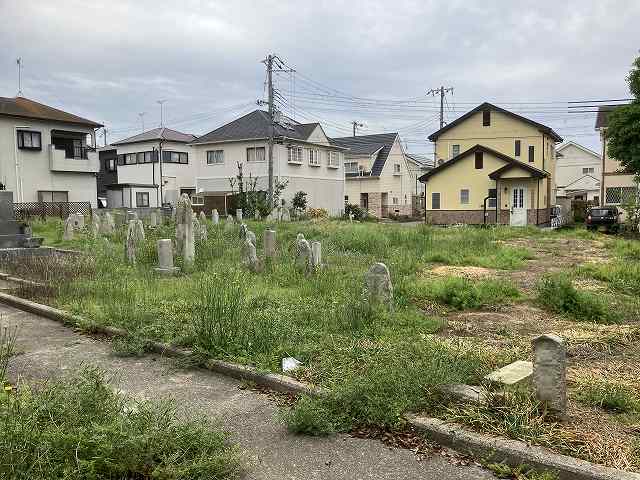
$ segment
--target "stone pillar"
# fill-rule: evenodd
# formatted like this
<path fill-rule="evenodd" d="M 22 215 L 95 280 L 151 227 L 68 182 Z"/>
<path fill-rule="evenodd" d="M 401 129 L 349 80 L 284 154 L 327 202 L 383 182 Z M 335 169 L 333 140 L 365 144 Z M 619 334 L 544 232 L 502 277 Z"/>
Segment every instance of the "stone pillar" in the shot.
<path fill-rule="evenodd" d="M 276 230 L 266 230 L 264 233 L 264 249 L 266 258 L 275 258 L 276 254 Z"/>
<path fill-rule="evenodd" d="M 219 223 L 219 214 L 217 210 L 218 209 L 213 209 L 211 215 L 213 224 L 216 225 Z"/>
<path fill-rule="evenodd" d="M 204 211 L 200 211 L 199 215 L 199 219 L 202 224 L 204 224 L 206 221 L 206 213 L 205 215 Z"/>
<path fill-rule="evenodd" d="M 302 238 L 302 239 L 298 241 L 296 246 L 297 248 L 295 265 L 297 270 L 301 272 L 305 272 L 310 270 L 312 263 L 312 253 L 310 245 L 306 239 Z"/>
<path fill-rule="evenodd" d="M 193 213 L 189 196 L 183 193 L 178 200 L 176 211 L 176 241 L 178 249 L 178 253 L 183 256 L 184 265 L 192 264 L 195 256 L 195 246 L 193 224 Z"/>
<path fill-rule="evenodd" d="M 312 241 L 311 245 L 312 257 L 312 264 L 314 269 L 318 269 L 320 268 L 322 263 L 321 252 L 321 242 L 319 241 Z"/>
<path fill-rule="evenodd" d="M 153 270 L 161 274 L 167 274 L 171 275 L 179 271 L 179 268 L 175 267 L 173 261 L 173 248 L 172 243 L 170 239 L 161 239 L 157 241 L 157 250 L 158 254 L 159 266 Z"/>
<path fill-rule="evenodd" d="M 243 214 L 242 209 L 236 209 L 236 218 L 239 223 L 241 223 L 243 220 Z"/>
<path fill-rule="evenodd" d="M 254 247 L 256 245 L 257 241 L 255 233 L 249 230 L 247 230 L 245 238 L 249 240 L 253 243 Z"/>
<path fill-rule="evenodd" d="M 92 237 L 96 238 L 99 235 L 101 226 L 100 218 L 98 214 L 94 213 L 92 216 L 91 223 L 91 233 Z"/>
<path fill-rule="evenodd" d="M 248 228 L 246 224 L 242 223 L 239 228 L 239 237 L 242 241 L 243 240 L 246 238 L 246 233 L 247 235 Z"/>
<path fill-rule="evenodd" d="M 63 240 L 68 241 L 73 240 L 74 236 L 74 221 L 70 215 L 65 221 L 64 223 L 64 227 Z"/>
<path fill-rule="evenodd" d="M 112 235 L 115 229 L 115 223 L 113 217 L 110 212 L 106 212 L 103 219 L 101 223 L 101 230 L 103 234 Z"/>
<path fill-rule="evenodd" d="M 241 250 L 242 259 L 242 263 L 252 271 L 256 272 L 260 270 L 260 265 L 259 261 L 257 257 L 256 250 L 255 246 L 249 238 L 246 238 L 243 243 Z"/>
<path fill-rule="evenodd" d="M 158 225 L 158 215 L 156 211 L 155 210 L 151 212 L 149 216 L 149 226 L 153 228 L 157 227 Z"/>
<path fill-rule="evenodd" d="M 127 233 L 125 241 L 125 249 L 127 261 L 134 266 L 136 262 L 136 249 L 138 237 L 137 230 L 137 224 L 138 220 L 131 219 L 128 224 Z"/>
<path fill-rule="evenodd" d="M 567 405 L 566 372 L 567 365 L 565 344 L 563 339 L 555 335 L 547 334 L 535 338 L 532 342 L 534 354 L 533 371 L 533 379 L 536 398 L 545 404 L 552 415 L 561 420 L 566 418 Z"/>
<path fill-rule="evenodd" d="M 374 263 L 365 275 L 365 286 L 369 299 L 370 303 L 379 303 L 386 304 L 391 311 L 393 308 L 393 289 L 390 276 L 390 273 L 387 267 L 384 263 Z"/>

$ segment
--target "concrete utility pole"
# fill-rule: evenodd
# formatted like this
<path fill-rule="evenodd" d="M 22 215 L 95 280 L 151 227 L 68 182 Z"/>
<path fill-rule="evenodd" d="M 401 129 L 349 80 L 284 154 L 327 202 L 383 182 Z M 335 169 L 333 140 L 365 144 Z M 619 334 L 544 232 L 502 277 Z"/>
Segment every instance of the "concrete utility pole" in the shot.
<path fill-rule="evenodd" d="M 365 125 L 356 121 L 354 121 L 352 122 L 353 130 L 353 137 L 356 137 L 356 134 L 357 128 L 361 128 Z"/>
<path fill-rule="evenodd" d="M 440 128 L 444 128 L 444 103 L 445 93 L 449 93 L 453 94 L 454 87 L 446 87 L 442 86 L 435 89 L 428 90 L 427 95 L 431 94 L 433 96 L 440 95 Z"/>
<path fill-rule="evenodd" d="M 267 57 L 265 61 L 267 69 L 268 93 L 268 107 L 269 123 L 268 158 L 268 196 L 270 204 L 273 200 L 273 155 L 274 133 L 274 105 L 273 82 L 273 60 L 275 56 L 270 54 Z"/>
<path fill-rule="evenodd" d="M 105 127 L 103 127 L 103 130 L 102 135 L 104 139 L 104 146 L 107 146 L 108 143 L 107 136 L 109 130 Z"/>

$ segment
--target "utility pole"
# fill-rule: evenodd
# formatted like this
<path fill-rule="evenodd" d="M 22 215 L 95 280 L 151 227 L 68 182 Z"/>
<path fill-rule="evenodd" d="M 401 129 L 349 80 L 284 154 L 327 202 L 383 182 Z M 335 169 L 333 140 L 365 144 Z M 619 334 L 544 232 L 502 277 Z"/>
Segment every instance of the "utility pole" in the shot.
<path fill-rule="evenodd" d="M 107 127 L 103 127 L 103 130 L 102 135 L 104 139 L 104 146 L 107 146 L 108 143 L 107 138 L 108 131 Z"/>
<path fill-rule="evenodd" d="M 453 94 L 454 87 L 446 87 L 442 86 L 435 89 L 428 90 L 427 95 L 431 94 L 433 96 L 440 95 L 440 128 L 443 128 L 445 123 L 444 120 L 444 103 L 445 93 L 449 93 Z"/>
<path fill-rule="evenodd" d="M 274 105 L 273 72 L 273 62 L 275 55 L 269 54 L 263 63 L 265 63 L 267 70 L 268 96 L 269 133 L 268 146 L 268 195 L 269 203 L 271 204 L 273 200 L 273 156 L 274 134 Z"/>
<path fill-rule="evenodd" d="M 157 102 L 160 106 L 160 127 L 162 127 L 164 126 L 163 119 L 163 104 L 168 100 L 164 100 L 164 99 L 162 100 L 157 100 Z"/>
<path fill-rule="evenodd" d="M 353 131 L 353 137 L 356 137 L 356 134 L 357 128 L 361 128 L 365 125 L 356 121 L 354 121 L 350 123 L 352 123 Z"/>
<path fill-rule="evenodd" d="M 142 132 L 143 134 L 145 130 L 144 121 L 144 115 L 147 113 L 145 112 L 140 112 L 142 113 L 138 113 L 139 118 L 140 116 L 142 127 Z M 161 116 L 162 118 L 162 115 Z"/>

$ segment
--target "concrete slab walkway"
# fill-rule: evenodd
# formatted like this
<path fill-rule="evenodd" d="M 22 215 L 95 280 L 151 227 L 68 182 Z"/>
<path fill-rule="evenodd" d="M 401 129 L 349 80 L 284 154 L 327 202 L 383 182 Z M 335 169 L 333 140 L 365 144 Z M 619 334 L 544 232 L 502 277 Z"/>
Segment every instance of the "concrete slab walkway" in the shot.
<path fill-rule="evenodd" d="M 473 466 L 455 466 L 438 454 L 419 461 L 409 450 L 389 448 L 377 440 L 358 439 L 343 435 L 336 435 L 326 438 L 315 438 L 289 434 L 277 417 L 278 407 L 265 395 L 248 390 L 239 389 L 237 380 L 205 371 L 181 369 L 174 360 L 154 355 L 137 358 L 119 358 L 112 355 L 110 343 L 80 334 L 56 322 L 0 304 L 0 322 L 3 326 L 18 325 L 17 355 L 10 361 L 9 375 L 11 379 L 29 382 L 60 376 L 78 369 L 82 365 L 94 365 L 114 374 L 113 386 L 130 395 L 147 399 L 174 398 L 180 407 L 191 413 L 197 412 L 219 421 L 245 453 L 245 460 L 248 465 L 246 479 L 407 479 L 469 480 L 494 478 L 490 472 Z"/>

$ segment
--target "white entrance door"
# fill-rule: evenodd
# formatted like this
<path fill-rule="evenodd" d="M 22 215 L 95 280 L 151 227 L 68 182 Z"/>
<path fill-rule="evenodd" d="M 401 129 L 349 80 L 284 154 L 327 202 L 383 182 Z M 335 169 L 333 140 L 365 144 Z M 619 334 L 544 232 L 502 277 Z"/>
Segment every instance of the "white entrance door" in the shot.
<path fill-rule="evenodd" d="M 525 186 L 514 186 L 512 189 L 510 224 L 512 226 L 527 226 L 527 204 L 526 206 L 527 190 Z"/>

